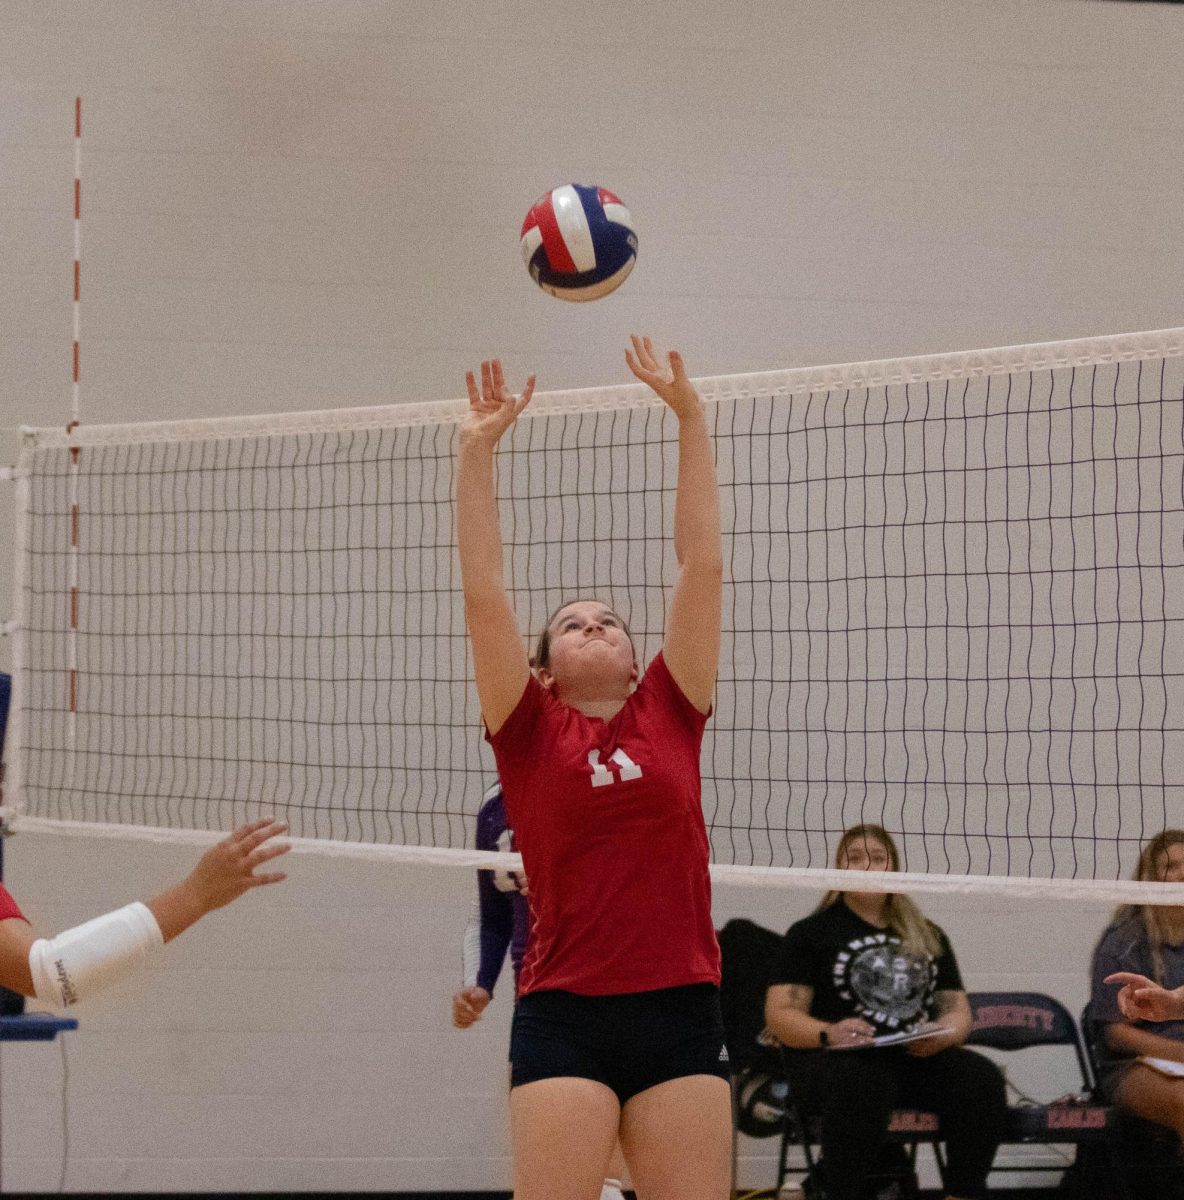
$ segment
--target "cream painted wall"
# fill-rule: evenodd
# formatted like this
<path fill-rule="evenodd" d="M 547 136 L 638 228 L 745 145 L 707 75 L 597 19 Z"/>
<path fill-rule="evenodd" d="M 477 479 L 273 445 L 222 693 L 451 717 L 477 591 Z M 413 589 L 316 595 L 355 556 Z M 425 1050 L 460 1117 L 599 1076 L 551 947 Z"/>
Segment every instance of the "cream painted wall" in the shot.
<path fill-rule="evenodd" d="M 682 348 L 695 373 L 712 374 L 996 345 L 1180 325 L 1184 11 L 1073 0 L 777 0 L 677 5 L 408 3 L 373 0 L 0 0 L 0 414 L 5 462 L 16 452 L 16 426 L 68 420 L 73 96 L 84 97 L 83 419 L 89 423 L 456 397 L 464 367 L 495 351 L 549 389 L 621 381 L 624 335 L 640 328 Z M 147 976 L 100 1003 L 68 1041 L 69 1189 L 475 1189 L 508 1187 L 504 1092 L 508 997 L 468 1034 L 446 1027 L 472 881 L 470 875 L 302 857 L 290 882 L 208 921 L 158 957 Z M 517 231 L 526 206 L 547 187 L 574 178 L 609 185 L 631 205 L 642 239 L 638 270 L 616 297 L 592 306 L 563 306 L 531 288 L 518 256 Z M 1106 914 L 948 901 L 927 907 L 952 935 L 972 987 L 1038 986 L 1080 1007 L 1089 948 Z M 27 834 L 7 845 L 7 880 L 40 926 L 58 928 L 163 885 L 189 863 L 182 850 L 63 842 Z M 2 1049 L 3 1187 L 56 1188 L 61 1163 L 61 1063 L 56 1047 Z M 715 910 L 787 925 L 814 897 L 724 890 Z M 1071 1072 L 1009 1064 L 1016 1080 L 1046 1096 L 1071 1088 Z M 745 1183 L 769 1183 L 771 1143 L 746 1144 Z"/>

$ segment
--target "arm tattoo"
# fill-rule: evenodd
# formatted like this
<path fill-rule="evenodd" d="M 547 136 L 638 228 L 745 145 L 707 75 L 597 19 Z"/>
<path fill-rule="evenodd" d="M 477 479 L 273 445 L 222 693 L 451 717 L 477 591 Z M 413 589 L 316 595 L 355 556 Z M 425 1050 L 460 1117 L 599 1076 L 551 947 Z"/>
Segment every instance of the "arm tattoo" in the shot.
<path fill-rule="evenodd" d="M 791 984 L 786 986 L 786 1002 L 788 1007 L 805 1012 L 809 1011 L 814 989 L 805 985 Z"/>

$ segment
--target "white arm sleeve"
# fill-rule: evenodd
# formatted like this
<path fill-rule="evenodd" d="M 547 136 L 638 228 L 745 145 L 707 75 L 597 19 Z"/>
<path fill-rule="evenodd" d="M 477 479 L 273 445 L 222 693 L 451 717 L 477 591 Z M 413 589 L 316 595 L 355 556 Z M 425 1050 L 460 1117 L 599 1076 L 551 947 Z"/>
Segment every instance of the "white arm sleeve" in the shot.
<path fill-rule="evenodd" d="M 469 988 L 476 986 L 480 965 L 481 918 L 479 898 L 475 898 L 472 904 L 462 943 L 463 988 Z"/>
<path fill-rule="evenodd" d="M 39 939 L 31 947 L 29 961 L 36 997 L 41 1003 L 59 1009 L 79 1003 L 138 968 L 151 950 L 163 944 L 163 935 L 151 911 L 142 902 L 136 902 L 63 932 L 51 940 Z"/>

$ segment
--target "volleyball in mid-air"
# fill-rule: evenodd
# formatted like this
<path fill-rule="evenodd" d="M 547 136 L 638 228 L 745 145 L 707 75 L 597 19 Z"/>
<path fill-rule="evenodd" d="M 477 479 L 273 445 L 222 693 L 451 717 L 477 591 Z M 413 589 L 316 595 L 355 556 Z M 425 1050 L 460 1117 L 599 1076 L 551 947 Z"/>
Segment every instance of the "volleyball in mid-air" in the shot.
<path fill-rule="evenodd" d="M 603 188 L 570 183 L 554 189 L 539 199 L 530 209 L 522 225 L 521 246 L 526 266 L 538 286 L 555 297 L 571 301 L 590 301 L 610 294 L 625 280 L 636 261 L 638 242 L 628 210 L 617 196 Z"/>

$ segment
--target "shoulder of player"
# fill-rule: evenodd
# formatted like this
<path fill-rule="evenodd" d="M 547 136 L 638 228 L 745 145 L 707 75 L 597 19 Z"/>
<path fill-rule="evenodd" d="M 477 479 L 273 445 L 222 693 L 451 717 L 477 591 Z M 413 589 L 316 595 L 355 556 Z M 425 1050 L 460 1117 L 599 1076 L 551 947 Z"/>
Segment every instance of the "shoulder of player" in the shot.
<path fill-rule="evenodd" d="M 926 917 L 924 919 L 928 927 L 937 938 L 945 950 L 952 949 L 952 944 L 948 935 L 944 929 L 934 921 Z"/>
<path fill-rule="evenodd" d="M 662 710 L 678 716 L 697 712 L 666 665 L 663 654 L 660 650 L 649 663 L 628 702 L 630 707 L 651 712 Z"/>

